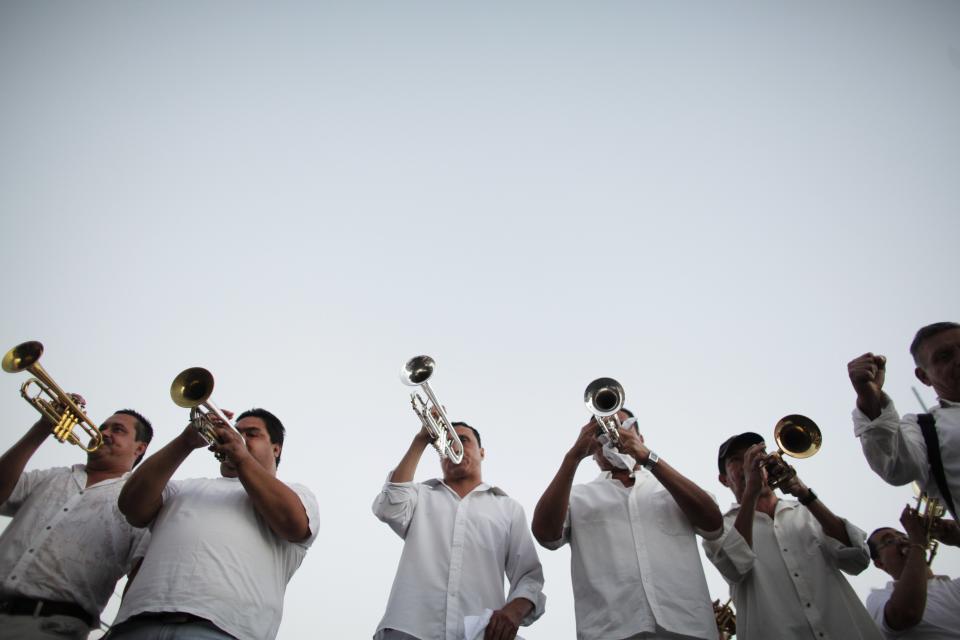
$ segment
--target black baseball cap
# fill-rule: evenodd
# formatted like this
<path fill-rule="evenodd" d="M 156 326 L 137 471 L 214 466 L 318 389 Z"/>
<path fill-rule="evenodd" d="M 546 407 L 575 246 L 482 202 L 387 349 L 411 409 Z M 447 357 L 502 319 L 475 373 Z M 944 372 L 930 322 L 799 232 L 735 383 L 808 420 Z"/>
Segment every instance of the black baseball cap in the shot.
<path fill-rule="evenodd" d="M 733 452 L 737 452 L 756 444 L 765 442 L 765 439 L 760 435 L 754 432 L 745 432 L 729 438 L 721 444 L 718 454 L 718 466 L 720 474 L 725 474 L 725 461 L 729 453 Z"/>

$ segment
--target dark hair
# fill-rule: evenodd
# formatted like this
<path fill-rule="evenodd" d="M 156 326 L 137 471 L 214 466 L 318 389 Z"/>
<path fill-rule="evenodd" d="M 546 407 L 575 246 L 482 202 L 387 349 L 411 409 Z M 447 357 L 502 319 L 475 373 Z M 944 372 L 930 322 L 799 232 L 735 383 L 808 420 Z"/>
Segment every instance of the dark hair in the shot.
<path fill-rule="evenodd" d="M 880 527 L 871 532 L 867 538 L 867 543 L 869 551 L 870 558 L 875 561 L 879 555 L 879 550 L 876 544 L 873 539 L 873 536 L 882 531 L 890 527 Z"/>
<path fill-rule="evenodd" d="M 122 409 L 115 412 L 115 414 L 120 414 L 129 416 L 135 418 L 135 441 L 149 445 L 153 436 L 153 431 L 151 423 L 140 413 L 132 409 Z M 145 451 L 133 462 L 133 467 L 137 466 L 145 455 Z"/>
<path fill-rule="evenodd" d="M 478 448 L 482 448 L 481 438 L 479 432 L 475 428 L 464 422 L 459 421 L 457 422 L 452 422 L 450 426 L 457 427 L 464 427 L 470 429 L 474 434 L 476 438 L 477 442 Z"/>
<path fill-rule="evenodd" d="M 264 422 L 270 438 L 271 443 L 283 446 L 285 434 L 285 428 L 280 420 L 273 413 L 261 408 L 252 408 L 240 414 L 235 420 L 235 424 L 246 417 L 251 417 L 260 418 Z M 275 458 L 276 465 L 279 466 L 280 460 L 280 453 Z"/>
<path fill-rule="evenodd" d="M 923 327 L 918 330 L 910 346 L 910 352 L 914 359 L 916 365 L 921 366 L 919 359 L 919 351 L 923 342 L 930 338 L 943 332 L 955 329 L 960 329 L 960 324 L 953 322 L 938 322 Z"/>

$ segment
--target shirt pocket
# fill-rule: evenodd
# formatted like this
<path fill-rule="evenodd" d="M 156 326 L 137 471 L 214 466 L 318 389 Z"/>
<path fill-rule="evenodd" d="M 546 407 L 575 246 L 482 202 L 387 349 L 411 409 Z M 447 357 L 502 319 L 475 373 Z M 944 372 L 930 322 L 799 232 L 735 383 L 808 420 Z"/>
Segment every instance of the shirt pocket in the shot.
<path fill-rule="evenodd" d="M 654 510 L 655 514 L 654 520 L 661 531 L 668 535 L 675 536 L 684 534 L 689 527 L 686 517 L 669 492 L 663 491 L 654 494 L 651 499 L 651 505 Z"/>

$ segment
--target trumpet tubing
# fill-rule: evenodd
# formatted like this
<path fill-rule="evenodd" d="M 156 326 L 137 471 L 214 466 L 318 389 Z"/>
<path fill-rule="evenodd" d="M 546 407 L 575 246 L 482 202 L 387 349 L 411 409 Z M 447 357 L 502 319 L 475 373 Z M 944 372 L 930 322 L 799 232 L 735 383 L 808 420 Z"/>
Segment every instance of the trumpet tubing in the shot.
<path fill-rule="evenodd" d="M 67 442 L 77 446 L 89 453 L 97 450 L 102 444 L 102 435 L 98 426 L 85 414 L 83 406 L 75 402 L 73 398 L 56 384 L 53 379 L 40 364 L 39 360 L 43 352 L 43 345 L 37 341 L 28 341 L 14 347 L 3 356 L 2 367 L 8 374 L 27 370 L 33 377 L 21 384 L 20 395 L 48 420 L 53 424 L 52 433 L 59 442 Z M 90 444 L 84 444 L 82 436 L 74 431 L 74 427 L 78 427 L 88 438 Z M 30 394 L 31 385 L 38 389 L 35 395 Z"/>

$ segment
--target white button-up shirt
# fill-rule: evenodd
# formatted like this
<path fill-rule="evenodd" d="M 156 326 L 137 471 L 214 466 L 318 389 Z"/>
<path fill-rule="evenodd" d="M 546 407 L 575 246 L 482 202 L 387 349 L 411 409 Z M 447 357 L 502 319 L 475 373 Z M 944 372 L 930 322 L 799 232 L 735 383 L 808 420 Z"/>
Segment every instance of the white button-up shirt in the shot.
<path fill-rule="evenodd" d="M 525 598 L 534 604 L 534 609 L 522 622 L 526 627 L 544 612 L 543 573 L 522 507 L 498 488 L 482 483 L 462 499 L 438 478 L 421 483 L 386 483 L 373 504 L 374 514 L 393 529 L 405 542 L 385 614 L 377 628 L 376 639 L 387 629 L 394 629 L 425 640 L 462 640 L 464 633 L 464 617 L 480 615 L 487 609 L 497 610 L 515 598 Z M 510 582 L 509 596 L 504 596 L 504 574 Z"/>
<path fill-rule="evenodd" d="M 930 470 L 925 442 L 915 414 L 908 414 L 900 417 L 891 399 L 878 417 L 872 421 L 858 409 L 853 410 L 854 433 L 860 440 L 864 454 L 871 468 L 883 479 L 893 485 L 904 485 L 916 480 L 928 494 L 939 499 L 940 493 Z M 941 406 L 931 408 L 940 445 L 945 476 L 956 507 L 960 509 L 960 454 L 960 404 L 940 399 Z"/>
<path fill-rule="evenodd" d="M 149 535 L 146 530 L 136 529 L 127 523 L 117 506 L 118 495 L 128 474 L 86 487 L 87 475 L 84 464 L 73 466 L 30 471 L 22 474 L 8 500 L 0 506 L 0 514 L 14 517 L 0 538 L 0 597 L 25 597 L 78 604 L 95 617 L 104 609 L 120 577 L 128 573 L 136 560 L 143 555 Z"/>
<path fill-rule="evenodd" d="M 922 619 L 918 625 L 903 631 L 894 631 L 887 626 L 884 614 L 884 609 L 893 592 L 894 582 L 888 582 L 885 588 L 872 590 L 866 601 L 866 607 L 888 639 L 901 638 L 912 640 L 960 640 L 960 579 L 951 579 L 945 576 L 935 576 L 928 579 L 926 603 Z"/>
<path fill-rule="evenodd" d="M 695 533 L 719 538 L 720 530 L 710 533 L 694 529 L 671 495 L 649 471 L 637 469 L 633 487 L 626 487 L 606 471 L 591 483 L 572 486 L 562 539 L 543 545 L 554 550 L 569 542 L 571 546 L 571 570 L 579 640 L 629 638 L 641 633 L 654 634 L 660 629 L 688 637 L 716 639 L 718 634 L 708 589 L 698 551 Z"/>
<path fill-rule="evenodd" d="M 707 555 L 730 585 L 737 616 L 737 639 L 744 640 L 776 638 L 780 640 L 807 639 L 824 640 L 881 639 L 878 628 L 840 571 L 855 575 L 862 572 L 870 563 L 865 532 L 843 520 L 851 543 L 849 547 L 826 534 L 812 513 L 796 501 L 780 499 L 776 504 L 774 519 L 757 510 L 754 517 L 752 549 L 733 526 L 740 506 L 735 504 L 725 515 L 725 529 L 721 538 L 702 542 Z"/>

